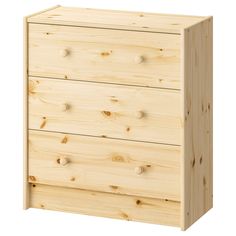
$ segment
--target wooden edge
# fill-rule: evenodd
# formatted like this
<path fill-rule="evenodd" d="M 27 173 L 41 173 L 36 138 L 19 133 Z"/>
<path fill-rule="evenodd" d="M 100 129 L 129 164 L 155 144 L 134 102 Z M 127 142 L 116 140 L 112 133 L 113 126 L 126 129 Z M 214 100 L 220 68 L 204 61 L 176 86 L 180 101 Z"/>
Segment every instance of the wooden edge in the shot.
<path fill-rule="evenodd" d="M 123 10 L 113 9 L 112 10 L 107 8 L 92 8 L 88 7 L 84 8 L 80 7 L 66 6 L 64 6 L 62 7 L 69 8 L 83 9 L 90 10 L 101 11 L 105 11 L 121 13 L 125 13 L 140 14 L 144 14 L 157 15 L 157 14 L 161 16 L 169 16 L 169 15 L 177 17 L 183 17 L 198 18 L 202 18 L 202 19 L 206 17 L 207 16 L 191 15 L 180 14 L 168 13 L 159 13 L 155 12 L 141 11 Z"/>
<path fill-rule="evenodd" d="M 28 23 L 37 24 L 37 23 L 41 24 L 57 26 L 68 26 L 84 28 L 91 28 L 98 29 L 111 30 L 126 31 L 133 32 L 150 33 L 161 34 L 180 35 L 180 31 L 178 30 L 168 30 L 168 31 L 163 28 L 143 28 L 141 29 L 137 27 L 137 29 L 132 29 L 129 27 L 114 25 L 105 24 L 101 25 L 96 23 L 85 23 L 79 22 L 81 23 L 66 22 L 68 21 L 63 22 L 63 24 L 59 21 L 50 22 L 47 20 L 43 20 L 39 18 L 30 18 L 30 20 L 28 20 Z"/>
<path fill-rule="evenodd" d="M 56 25 L 76 26 L 81 27 L 95 28 L 110 29 L 114 29 L 132 31 L 146 32 L 155 33 L 174 34 L 181 35 L 180 31 L 182 30 L 174 30 L 174 29 L 166 31 L 166 30 L 160 28 L 160 29 L 153 28 L 147 29 L 149 28 L 143 29 L 138 29 L 140 28 L 134 29 L 129 28 L 131 27 L 124 27 L 126 26 L 119 27 L 117 24 L 114 28 L 113 26 L 109 24 L 101 26 L 100 24 L 86 23 L 75 24 L 70 22 L 66 22 L 62 24 L 60 21 L 50 22 L 47 20 L 43 20 L 39 18 L 34 18 L 34 16 L 37 16 L 45 12 L 55 9 L 59 7 L 63 7 L 60 5 L 56 5 L 56 6 L 49 8 L 34 14 L 28 16 L 28 22 L 33 23 L 38 23 Z M 199 18 L 199 21 L 194 24 L 197 24 L 205 20 L 208 17 L 202 16 L 186 15 L 174 14 L 160 13 L 150 12 L 134 11 L 114 10 L 106 9 L 98 8 L 100 9 L 90 8 L 85 8 L 75 7 L 65 6 L 65 8 L 72 8 L 90 10 L 95 11 L 100 11 L 101 13 L 105 11 L 117 13 L 125 13 L 142 14 L 157 15 L 164 16 L 168 16 L 170 15 L 176 17 L 182 17 Z M 187 27 L 191 27 L 193 25 L 191 25 Z"/>
<path fill-rule="evenodd" d="M 32 14 L 25 17 L 27 22 L 28 22 L 28 19 L 35 16 L 39 15 L 48 11 L 55 9 L 59 7 L 61 7 L 61 5 L 55 5 L 55 6 L 48 8 L 47 8 L 43 10 Z"/>
<path fill-rule="evenodd" d="M 183 36 L 187 30 L 195 26 L 200 24 L 205 21 L 209 20 L 213 20 L 213 16 L 205 16 L 207 17 L 202 17 L 202 19 L 194 24 L 193 24 L 182 29 L 180 35 Z"/>
<path fill-rule="evenodd" d="M 180 58 L 181 56 L 180 70 L 181 76 L 180 74 L 181 86 L 181 102 L 182 106 L 181 110 L 182 124 L 183 122 L 182 137 L 181 155 L 180 172 L 181 189 L 180 202 L 180 227 L 182 231 L 186 231 L 194 222 L 190 224 L 186 224 L 185 217 L 186 207 L 187 201 L 185 197 L 185 179 L 187 178 L 186 173 L 186 168 L 185 154 L 184 156 L 185 150 L 185 137 L 184 133 L 185 113 L 185 90 L 185 35 L 188 33 L 189 29 L 204 22 L 204 21 L 208 21 L 213 24 L 213 20 L 213 16 L 209 16 L 198 22 L 188 27 L 182 29 L 180 34 L 181 40 L 181 49 L 182 47 Z M 213 97 L 213 90 L 211 96 Z M 211 110 L 212 114 L 213 114 L 212 108 Z M 212 148 L 212 142 L 211 144 L 211 150 Z M 211 169 L 213 176 L 213 168 L 212 171 Z M 213 25 L 212 24 L 212 30 L 213 29 Z M 212 184 L 212 189 L 213 187 L 213 182 Z M 212 204 L 211 208 L 212 206 L 213 208 L 213 202 Z M 212 106 L 213 108 L 213 103 Z M 213 193 L 213 188 L 212 191 Z"/>
<path fill-rule="evenodd" d="M 184 146 L 184 126 L 185 112 L 184 108 L 185 104 L 184 82 L 184 77 L 185 79 L 184 72 L 185 66 L 184 59 L 184 55 L 185 49 L 184 51 L 185 45 L 184 38 L 186 30 L 187 29 L 183 29 L 181 30 L 180 39 L 180 48 L 182 49 L 180 55 L 180 79 L 181 87 L 180 91 L 181 95 L 181 113 L 182 127 L 183 125 L 182 132 L 182 136 L 181 134 L 182 140 L 181 150 L 180 169 L 180 183 L 181 181 L 180 188 L 180 226 L 182 231 L 186 230 L 185 229 L 185 220 L 184 222 L 185 208 L 184 204 L 185 202 L 185 193 L 184 195 L 185 189 L 185 170 L 184 172 L 185 166 Z"/>
<path fill-rule="evenodd" d="M 29 207 L 29 192 L 28 173 L 28 131 L 27 133 L 28 127 L 28 102 L 27 95 L 28 87 L 27 83 L 28 77 L 28 28 L 27 17 L 24 17 L 23 22 L 24 26 L 23 41 L 23 64 L 24 62 L 23 69 L 23 209 L 28 209 Z"/>
<path fill-rule="evenodd" d="M 213 20 L 214 22 L 213 16 L 209 16 L 208 19 L 210 21 L 211 33 L 211 44 L 212 42 L 211 49 L 211 85 L 212 86 L 211 89 L 211 108 L 212 106 L 211 113 L 211 128 L 210 126 L 211 132 L 211 141 L 210 145 L 211 145 L 210 149 L 211 161 L 211 167 L 210 171 L 211 171 L 212 184 L 211 189 L 212 197 L 211 208 L 213 208 L 214 200 L 214 194 L 213 190 L 214 187 L 213 182 L 214 184 L 213 171 L 213 144 L 214 136 L 213 121 L 214 123 L 213 116 L 213 109 L 214 111 L 213 103 L 214 105 L 213 96 L 213 91 L 214 85 L 213 87 L 214 79 L 213 81 L 214 77 L 213 79 L 214 74 L 213 70 L 214 56 L 214 38 L 213 40 L 214 27 Z"/>

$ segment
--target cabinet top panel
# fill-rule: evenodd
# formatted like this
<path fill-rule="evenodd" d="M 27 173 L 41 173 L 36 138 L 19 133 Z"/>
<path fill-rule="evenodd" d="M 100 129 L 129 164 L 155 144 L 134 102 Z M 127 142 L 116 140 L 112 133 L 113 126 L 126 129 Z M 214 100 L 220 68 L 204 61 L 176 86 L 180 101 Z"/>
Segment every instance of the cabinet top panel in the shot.
<path fill-rule="evenodd" d="M 180 34 L 182 30 L 191 26 L 197 23 L 206 19 L 208 17 L 196 16 L 173 15 L 165 14 L 148 13 L 140 12 L 132 12 L 109 10 L 103 10 L 83 8 L 77 8 L 57 6 L 55 7 L 41 12 L 28 17 L 28 22 L 35 23 L 53 24 L 60 25 L 65 25 L 85 27 L 91 27 L 112 29 L 129 30 L 138 31 L 171 33 L 176 34 Z"/>

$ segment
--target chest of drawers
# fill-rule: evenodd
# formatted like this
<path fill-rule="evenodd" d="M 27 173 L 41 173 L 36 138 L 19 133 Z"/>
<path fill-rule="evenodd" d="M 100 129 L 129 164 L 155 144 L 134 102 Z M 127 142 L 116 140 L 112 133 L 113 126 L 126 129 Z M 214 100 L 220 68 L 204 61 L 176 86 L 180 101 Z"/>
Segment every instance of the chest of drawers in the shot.
<path fill-rule="evenodd" d="M 200 17 L 73 8 L 57 6 L 25 18 L 25 81 L 24 173 L 24 209 L 29 207 L 72 212 L 123 219 L 178 226 L 183 230 L 187 228 L 212 207 L 212 17 Z"/>

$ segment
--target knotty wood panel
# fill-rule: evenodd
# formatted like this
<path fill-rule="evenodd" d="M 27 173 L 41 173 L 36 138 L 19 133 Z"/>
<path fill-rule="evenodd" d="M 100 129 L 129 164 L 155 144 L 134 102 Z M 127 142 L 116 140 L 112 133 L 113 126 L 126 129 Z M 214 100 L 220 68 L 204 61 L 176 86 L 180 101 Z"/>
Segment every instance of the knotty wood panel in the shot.
<path fill-rule="evenodd" d="M 180 145 L 181 143 L 181 132 L 182 128 L 180 102 L 180 95 L 179 91 L 128 86 L 124 86 L 107 84 L 82 82 L 29 77 L 29 128 L 50 131 L 54 131 L 97 136 L 143 141 Z"/>
<path fill-rule="evenodd" d="M 29 28 L 28 19 L 36 15 L 41 14 L 46 11 L 49 11 L 60 6 L 55 6 L 36 13 L 27 16 L 23 18 L 23 71 L 23 122 L 23 209 L 28 209 L 29 207 L 29 199 L 30 195 L 29 191 L 28 174 L 28 68 L 28 61 L 28 51 L 29 53 L 28 42 Z"/>
<path fill-rule="evenodd" d="M 182 195 L 182 229 L 186 229 L 188 227 L 211 208 L 212 208 L 212 190 L 213 186 L 212 179 L 212 111 L 213 107 L 212 100 L 212 18 L 210 18 L 205 21 L 187 29 L 183 32 L 184 60 L 184 70 L 183 68 L 184 84 L 184 130 L 182 172 L 182 184 L 183 190 Z"/>
<path fill-rule="evenodd" d="M 124 195 L 115 194 L 91 191 L 69 188 L 51 186 L 34 184 L 31 187 L 31 197 L 30 206 L 36 208 L 62 211 L 78 213 L 99 216 L 128 220 L 162 224 L 174 226 L 179 226 L 180 216 L 180 206 L 179 202 L 161 200 L 152 198 L 147 198 Z"/>
<path fill-rule="evenodd" d="M 49 11 L 43 13 L 30 18 L 28 21 L 31 22 L 52 24 L 71 25 L 75 26 L 94 27 L 131 30 L 135 31 L 159 32 L 163 32 L 179 34 L 181 33 L 181 29 L 188 27 L 195 24 L 200 21 L 205 19 L 205 17 L 197 16 L 176 15 L 164 14 L 151 13 L 135 12 L 105 10 L 82 8 L 60 7 L 59 8 Z"/>
<path fill-rule="evenodd" d="M 158 87 L 180 89 L 180 36 L 178 35 L 152 33 L 134 32 L 115 30 L 94 29 L 88 28 L 57 26 L 36 24 L 29 24 L 29 75 L 78 80 L 136 85 L 154 87 Z"/>
<path fill-rule="evenodd" d="M 151 197 L 180 201 L 180 147 L 148 143 L 99 138 L 50 132 L 29 130 L 29 181 L 33 183 L 38 183 L 102 191 Z M 143 173 L 137 175 L 136 168 L 143 167 Z M 69 163 L 63 165 L 59 164 L 61 159 Z"/>

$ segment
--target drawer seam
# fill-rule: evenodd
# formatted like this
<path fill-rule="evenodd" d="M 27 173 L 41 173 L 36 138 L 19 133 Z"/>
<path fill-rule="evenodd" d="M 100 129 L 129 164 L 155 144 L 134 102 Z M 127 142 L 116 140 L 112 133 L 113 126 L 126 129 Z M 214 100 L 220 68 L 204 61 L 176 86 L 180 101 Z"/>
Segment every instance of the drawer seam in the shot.
<path fill-rule="evenodd" d="M 92 192 L 104 193 L 114 195 L 128 196 L 144 198 L 153 199 L 157 199 L 165 201 L 167 200 L 163 198 L 158 198 L 150 197 L 135 195 L 125 194 L 115 193 L 107 192 L 96 190 L 83 189 L 79 188 L 65 186 L 61 186 L 53 185 L 42 183 L 38 183 L 28 182 L 33 185 L 35 184 L 36 186 L 37 184 L 47 186 L 53 186 L 59 188 L 65 188 L 79 190 L 87 192 L 87 191 Z M 182 201 L 172 200 L 168 199 L 168 202 L 179 203 Z"/>
<path fill-rule="evenodd" d="M 83 82 L 97 84 L 103 84 L 114 85 L 121 86 L 138 87 L 150 89 L 157 89 L 166 90 L 177 91 L 181 91 L 181 89 L 176 89 L 164 87 L 160 87 L 146 86 L 138 85 L 124 84 L 114 83 L 104 82 L 92 81 L 82 80 L 70 79 L 66 79 L 55 77 L 49 77 L 45 76 L 33 75 L 29 73 L 28 77 L 42 78 L 56 80 L 68 81 Z"/>
<path fill-rule="evenodd" d="M 152 31 L 138 30 L 124 29 L 120 29 L 105 27 L 86 26 L 82 26 L 66 24 L 50 23 L 45 23 L 33 22 L 35 21 L 28 20 L 28 23 L 31 24 L 48 25 L 64 26 L 69 27 L 73 27 L 86 28 L 99 29 L 110 30 L 123 31 L 138 32 L 145 33 L 164 34 L 177 35 L 181 35 L 180 33 L 176 33 L 156 31 Z"/>
<path fill-rule="evenodd" d="M 46 130 L 42 130 L 29 128 L 28 130 L 43 132 L 57 133 L 62 134 L 74 135 L 78 135 L 87 137 L 91 137 L 107 139 L 120 140 L 134 142 L 148 143 L 155 144 L 166 145 L 171 146 L 180 147 L 183 145 L 176 144 L 164 143 L 158 142 L 144 141 L 140 140 L 126 139 L 110 137 L 104 137 L 93 135 L 81 134 L 77 133 L 65 132 L 58 131 Z"/>

